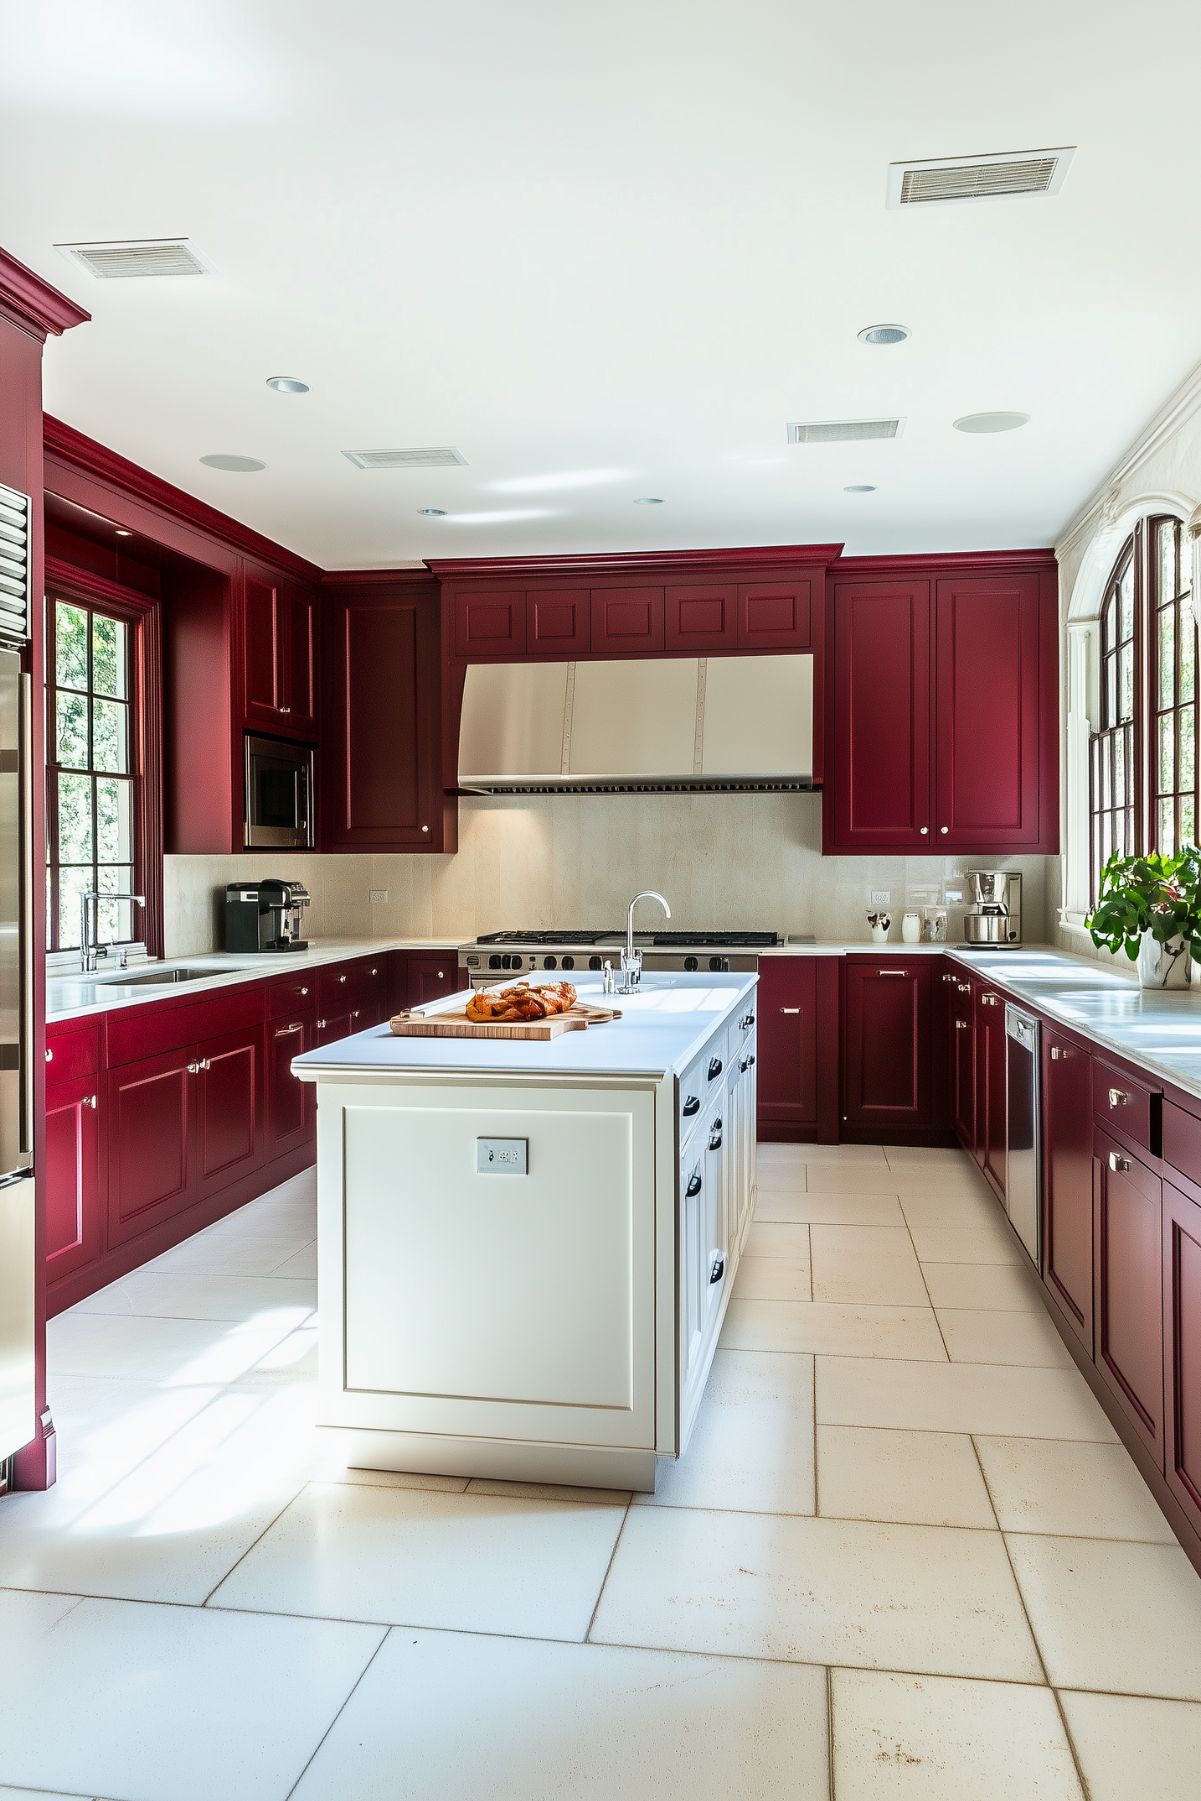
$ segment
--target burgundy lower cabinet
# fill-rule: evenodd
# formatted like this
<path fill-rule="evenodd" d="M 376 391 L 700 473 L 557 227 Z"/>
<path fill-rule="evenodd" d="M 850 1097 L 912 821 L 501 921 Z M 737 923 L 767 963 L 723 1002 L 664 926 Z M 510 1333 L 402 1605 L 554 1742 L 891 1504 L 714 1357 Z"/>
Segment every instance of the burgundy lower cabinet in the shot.
<path fill-rule="evenodd" d="M 1193 1526 L 1201 1533 L 1201 1205 L 1165 1182 L 1163 1189 L 1163 1297 L 1165 1386 L 1164 1465 L 1168 1484 Z"/>
<path fill-rule="evenodd" d="M 1043 1278 L 1091 1357 L 1093 1350 L 1094 1209 L 1093 1177 L 1092 1058 L 1084 1049 L 1046 1026 L 1042 1036 Z"/>
<path fill-rule="evenodd" d="M 314 1014 L 310 1012 L 291 1017 L 269 1020 L 266 1029 L 265 1076 L 266 1088 L 266 1157 L 268 1161 L 303 1148 L 312 1138 L 315 1114 L 313 1085 L 300 1082 L 291 1071 L 292 1059 L 314 1047 L 315 1040 Z"/>
<path fill-rule="evenodd" d="M 403 984 L 402 1006 L 418 1006 L 454 993 L 460 986 L 456 950 L 432 953 L 410 953 L 406 955 L 402 978 Z"/>
<path fill-rule="evenodd" d="M 937 961 L 928 955 L 911 958 L 880 956 L 846 958 L 842 1117 L 848 1138 L 867 1130 L 885 1142 L 929 1133 L 934 1126 L 935 1016 L 934 999 Z"/>
<path fill-rule="evenodd" d="M 97 1257 L 102 1245 L 102 1221 L 100 1213 L 99 1098 L 95 1073 L 68 1082 L 47 1083 L 45 1150 L 41 1186 L 45 1225 L 45 1264 L 48 1283 L 58 1281 Z"/>
<path fill-rule="evenodd" d="M 758 1134 L 762 1138 L 786 1139 L 816 1132 L 818 1121 L 818 977 L 823 958 L 800 956 L 761 959 L 757 997 L 758 1062 L 757 1109 Z M 836 1043 L 837 1021 L 828 1022 L 829 1043 Z"/>
<path fill-rule="evenodd" d="M 1163 1267 L 1163 1215 L 1160 1177 L 1109 1134 L 1097 1127 L 1093 1154 L 1095 1364 L 1148 1450 L 1162 1468 L 1164 1404 Z"/>
<path fill-rule="evenodd" d="M 974 986 L 975 1012 L 975 1108 L 974 1153 L 984 1175 L 999 1196 L 1004 1197 L 1006 1176 L 1006 1047 L 1004 997 L 997 989 L 981 983 Z"/>
<path fill-rule="evenodd" d="M 259 1132 L 264 1110 L 264 1038 L 262 1025 L 206 1042 L 196 1049 L 200 1068 L 195 1100 L 194 1183 L 199 1193 L 207 1194 L 224 1187 L 259 1164 Z"/>
<path fill-rule="evenodd" d="M 976 1085 L 975 1064 L 976 1042 L 972 985 L 960 969 L 955 969 L 951 975 L 951 998 L 948 1011 L 947 1065 L 951 1127 L 962 1146 L 973 1154 L 976 1140 Z"/>

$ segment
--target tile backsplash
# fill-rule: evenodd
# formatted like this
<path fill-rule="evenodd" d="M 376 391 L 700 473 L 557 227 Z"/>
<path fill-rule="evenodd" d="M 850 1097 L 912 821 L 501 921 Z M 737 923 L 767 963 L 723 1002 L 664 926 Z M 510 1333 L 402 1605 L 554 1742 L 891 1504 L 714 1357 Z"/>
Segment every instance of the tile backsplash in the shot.
<path fill-rule="evenodd" d="M 920 904 L 914 889 L 953 880 L 975 858 L 822 858 L 820 795 L 660 795 L 472 798 L 460 802 L 460 850 L 452 856 L 392 855 L 169 857 L 165 860 L 166 955 L 179 956 L 219 948 L 219 898 L 227 882 L 278 873 L 304 882 L 313 897 L 307 927 L 311 937 L 443 936 L 448 944 L 500 927 L 612 927 L 623 923 L 629 899 L 641 887 L 659 888 L 672 904 L 672 926 L 699 930 L 744 927 L 867 941 L 866 913 L 870 889 L 890 890 L 894 942 L 906 904 Z M 994 860 L 1022 873 L 1026 940 L 1046 940 L 1048 875 L 1054 859 L 1027 857 Z M 959 937 L 959 911 L 952 908 L 948 936 Z M 387 901 L 372 901 L 372 891 L 387 892 Z"/>

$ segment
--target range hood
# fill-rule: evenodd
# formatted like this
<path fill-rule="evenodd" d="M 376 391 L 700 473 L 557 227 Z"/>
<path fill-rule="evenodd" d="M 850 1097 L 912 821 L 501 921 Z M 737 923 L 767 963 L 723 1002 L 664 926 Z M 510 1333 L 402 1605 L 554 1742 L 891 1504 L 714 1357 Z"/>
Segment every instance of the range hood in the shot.
<path fill-rule="evenodd" d="M 807 653 L 785 655 L 472 664 L 466 670 L 459 744 L 458 785 L 462 793 L 505 793 L 807 790 L 813 786 L 813 658 Z"/>

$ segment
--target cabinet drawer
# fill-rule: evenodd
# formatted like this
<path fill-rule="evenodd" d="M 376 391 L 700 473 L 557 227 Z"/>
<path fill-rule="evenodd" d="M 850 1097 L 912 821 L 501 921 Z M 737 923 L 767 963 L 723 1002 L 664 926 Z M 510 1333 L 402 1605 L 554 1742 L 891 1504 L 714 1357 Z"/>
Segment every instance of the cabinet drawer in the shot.
<path fill-rule="evenodd" d="M 1176 1171 L 1201 1188 L 1201 1120 L 1172 1103 L 1164 1102 L 1162 1109 L 1162 1154 L 1165 1161 Z"/>
<path fill-rule="evenodd" d="M 208 1038 L 263 1022 L 267 1000 L 262 982 L 256 982 L 221 991 L 187 1006 L 175 1004 L 143 1004 L 108 1019 L 108 1065 L 111 1069 L 154 1054 L 185 1048 Z"/>
<path fill-rule="evenodd" d="M 297 972 L 270 984 L 270 1019 L 275 1020 L 280 1018 L 298 1016 L 315 1011 L 317 992 L 316 971 Z"/>
<path fill-rule="evenodd" d="M 48 1029 L 46 1051 L 46 1080 L 48 1086 L 81 1078 L 95 1073 L 98 1067 L 98 1030 L 95 1024 L 68 1030 Z"/>
<path fill-rule="evenodd" d="M 370 974 L 372 968 L 382 971 L 384 967 L 383 961 L 369 962 L 360 959 L 333 965 L 318 971 L 317 987 L 319 1011 L 324 1015 L 340 1013 L 348 1010 L 361 1009 L 366 1005 L 375 984 Z"/>
<path fill-rule="evenodd" d="M 1162 1095 L 1096 1059 L 1093 1066 L 1093 1099 L 1095 1117 L 1102 1123 L 1118 1130 L 1153 1154 L 1160 1154 Z"/>

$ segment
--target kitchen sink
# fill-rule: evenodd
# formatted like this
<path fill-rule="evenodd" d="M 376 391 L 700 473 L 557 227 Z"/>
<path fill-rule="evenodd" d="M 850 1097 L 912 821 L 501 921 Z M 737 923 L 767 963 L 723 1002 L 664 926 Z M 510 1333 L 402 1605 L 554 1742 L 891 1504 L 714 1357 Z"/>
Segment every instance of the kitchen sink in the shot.
<path fill-rule="evenodd" d="M 116 985 L 127 987 L 170 985 L 236 972 L 233 968 L 208 966 L 196 968 L 181 967 L 168 970 L 154 970 L 140 975 L 123 975 L 116 979 Z"/>

